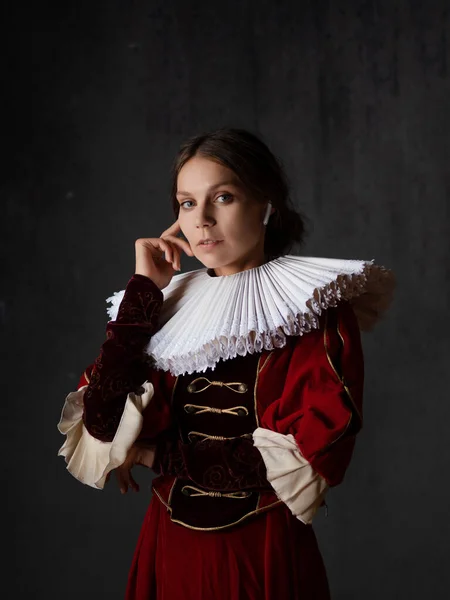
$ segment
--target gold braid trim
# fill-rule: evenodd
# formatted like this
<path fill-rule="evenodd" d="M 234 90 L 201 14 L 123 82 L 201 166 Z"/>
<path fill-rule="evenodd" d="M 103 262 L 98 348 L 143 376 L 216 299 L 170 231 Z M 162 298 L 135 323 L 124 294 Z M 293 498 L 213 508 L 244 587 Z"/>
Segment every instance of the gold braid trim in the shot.
<path fill-rule="evenodd" d="M 232 439 L 241 438 L 252 438 L 252 434 L 251 433 L 247 433 L 239 436 L 233 436 L 229 437 L 214 435 L 209 435 L 201 432 L 193 431 L 189 431 L 188 436 L 189 440 L 192 441 L 190 436 L 197 436 L 201 437 L 205 439 L 210 439 L 219 441 L 223 441 Z"/>
<path fill-rule="evenodd" d="M 199 377 L 190 382 L 190 383 L 187 387 L 188 392 L 193 393 L 199 393 L 204 391 L 211 386 L 215 386 L 224 387 L 224 386 L 237 393 L 245 393 L 249 387 L 245 383 L 241 382 L 235 382 L 211 381 L 206 377 Z M 207 385 L 200 389 L 195 389 L 195 385 L 192 385 L 201 380 L 206 381 Z M 236 389 L 232 386 L 238 386 L 238 389 Z"/>
<path fill-rule="evenodd" d="M 191 497 L 205 497 L 205 496 L 218 498 L 222 497 L 238 499 L 243 499 L 248 498 L 251 494 L 251 492 L 247 492 L 241 491 L 225 493 L 221 492 L 209 491 L 200 490 L 202 489 L 189 485 L 185 485 L 181 490 L 182 493 Z M 194 493 L 189 492 L 188 490 L 193 490 Z"/>
<path fill-rule="evenodd" d="M 193 414 L 201 414 L 207 412 L 218 414 L 227 414 L 235 416 L 242 416 L 236 411 L 241 410 L 245 411 L 245 416 L 248 416 L 249 412 L 245 406 L 237 406 L 226 409 L 221 409 L 213 407 L 191 404 L 187 403 L 184 407 L 185 412 Z M 189 408 L 195 409 L 190 412 Z"/>

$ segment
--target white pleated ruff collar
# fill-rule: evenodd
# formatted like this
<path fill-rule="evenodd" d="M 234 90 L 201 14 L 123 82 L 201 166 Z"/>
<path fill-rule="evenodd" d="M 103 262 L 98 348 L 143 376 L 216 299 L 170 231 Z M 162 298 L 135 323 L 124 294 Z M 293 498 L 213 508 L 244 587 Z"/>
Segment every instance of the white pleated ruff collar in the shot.
<path fill-rule="evenodd" d="M 302 335 L 320 326 L 318 316 L 329 307 L 336 306 L 340 300 L 349 300 L 352 305 L 362 331 L 370 330 L 390 305 L 395 282 L 393 272 L 371 261 L 285 255 L 257 267 L 226 276 L 215 276 L 212 269 L 203 268 L 175 275 L 168 286 L 162 290 L 164 298 L 159 320 L 159 329 L 152 337 L 145 351 L 153 358 L 155 367 L 178 376 L 186 373 L 203 372 L 208 368 L 214 368 L 218 361 L 281 347 L 286 344 L 286 336 Z M 125 289 L 106 299 L 112 305 L 106 309 L 111 320 L 115 320 Z"/>

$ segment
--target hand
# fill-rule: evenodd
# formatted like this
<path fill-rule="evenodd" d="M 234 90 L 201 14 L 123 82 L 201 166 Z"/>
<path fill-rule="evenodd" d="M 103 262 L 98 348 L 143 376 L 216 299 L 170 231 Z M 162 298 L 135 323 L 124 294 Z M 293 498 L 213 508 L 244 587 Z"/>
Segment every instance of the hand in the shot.
<path fill-rule="evenodd" d="M 131 473 L 131 469 L 136 465 L 141 465 L 150 468 L 152 467 L 155 455 L 155 446 L 148 447 L 146 448 L 133 445 L 128 454 L 125 462 L 114 470 L 116 475 L 119 487 L 122 494 L 126 493 L 130 487 L 137 492 L 139 491 L 139 485 L 134 479 Z"/>
<path fill-rule="evenodd" d="M 181 254 L 183 250 L 190 256 L 195 255 L 187 241 L 176 236 L 181 230 L 178 219 L 177 221 L 164 231 L 159 238 L 141 238 L 135 241 L 136 263 L 135 273 L 144 275 L 150 278 L 161 289 L 165 288 L 170 282 L 174 274 L 175 270 L 180 270 L 181 266 Z"/>

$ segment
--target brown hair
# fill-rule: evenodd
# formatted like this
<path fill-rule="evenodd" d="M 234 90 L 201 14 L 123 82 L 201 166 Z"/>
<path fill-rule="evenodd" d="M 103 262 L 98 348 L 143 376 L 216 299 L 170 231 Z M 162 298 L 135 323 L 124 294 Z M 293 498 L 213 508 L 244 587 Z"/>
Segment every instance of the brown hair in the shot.
<path fill-rule="evenodd" d="M 290 252 L 294 244 L 302 245 L 305 232 L 304 219 L 292 204 L 287 177 L 280 162 L 261 139 L 247 130 L 232 128 L 221 128 L 214 131 L 205 133 L 192 137 L 182 144 L 173 164 L 171 198 L 172 206 L 176 219 L 181 209 L 176 197 L 178 173 L 187 161 L 196 155 L 204 156 L 220 163 L 233 171 L 256 200 L 262 203 L 270 201 L 275 211 L 271 216 L 266 227 L 264 250 L 268 261 Z"/>

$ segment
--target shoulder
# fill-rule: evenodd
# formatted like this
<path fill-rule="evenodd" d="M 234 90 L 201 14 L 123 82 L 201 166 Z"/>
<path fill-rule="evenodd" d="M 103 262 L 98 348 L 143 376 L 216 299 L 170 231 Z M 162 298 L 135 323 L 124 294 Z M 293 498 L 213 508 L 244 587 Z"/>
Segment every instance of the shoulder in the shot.
<path fill-rule="evenodd" d="M 360 333 L 356 317 L 351 304 L 347 301 L 341 301 L 334 307 L 323 310 L 318 319 L 318 327 L 297 336 L 286 336 L 286 342 L 283 347 L 263 351 L 259 362 L 258 375 L 269 372 L 273 375 L 281 375 L 294 365 L 298 366 L 309 363 L 315 358 L 328 362 L 331 355 L 336 355 L 344 344 L 348 347 L 360 346 Z"/>
<path fill-rule="evenodd" d="M 319 317 L 318 327 L 314 328 L 300 336 L 290 336 L 287 350 L 290 354 L 290 359 L 299 362 L 309 360 L 314 356 L 329 359 L 330 355 L 336 355 L 345 346 L 360 349 L 361 345 L 360 332 L 357 319 L 351 303 L 347 301 L 341 301 L 335 306 L 324 309 Z"/>

